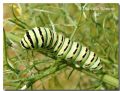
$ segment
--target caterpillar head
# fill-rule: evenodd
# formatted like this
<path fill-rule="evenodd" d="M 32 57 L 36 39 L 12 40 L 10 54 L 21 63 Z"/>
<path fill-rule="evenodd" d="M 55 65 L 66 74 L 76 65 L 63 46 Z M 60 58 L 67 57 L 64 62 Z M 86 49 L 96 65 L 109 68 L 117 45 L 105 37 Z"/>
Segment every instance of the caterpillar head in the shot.
<path fill-rule="evenodd" d="M 21 46 L 25 49 L 30 49 L 30 48 L 25 39 L 26 38 L 22 38 L 20 42 Z"/>
<path fill-rule="evenodd" d="M 27 49 L 31 49 L 35 48 L 36 41 L 33 30 L 30 30 L 26 32 L 24 36 L 20 42 L 23 48 Z"/>

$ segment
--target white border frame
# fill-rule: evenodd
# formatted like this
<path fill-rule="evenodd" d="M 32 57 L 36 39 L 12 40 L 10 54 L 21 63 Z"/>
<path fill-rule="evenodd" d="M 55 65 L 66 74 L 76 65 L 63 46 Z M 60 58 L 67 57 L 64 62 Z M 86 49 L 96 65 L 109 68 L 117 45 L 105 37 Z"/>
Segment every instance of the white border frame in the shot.
<path fill-rule="evenodd" d="M 120 4 L 119 0 L 28 0 L 30 1 L 24 0 L 3 0 L 5 1 L 1 0 L 3 2 L 0 2 L 0 7 L 1 5 L 0 11 L 0 15 L 1 13 L 0 18 L 0 27 L 1 25 L 0 34 L 0 50 L 1 48 L 0 55 L 0 91 L 3 91 L 3 3 L 119 3 Z"/>
<path fill-rule="evenodd" d="M 0 9 L 0 15 L 1 13 L 0 18 L 0 27 L 1 25 L 0 30 L 0 91 L 3 91 L 3 3 L 0 3 L 1 8 Z"/>
<path fill-rule="evenodd" d="M 30 1 L 24 0 L 4 0 L 3 3 L 16 3 L 14 2 L 19 3 L 119 3 L 119 0 L 28 0 Z"/>

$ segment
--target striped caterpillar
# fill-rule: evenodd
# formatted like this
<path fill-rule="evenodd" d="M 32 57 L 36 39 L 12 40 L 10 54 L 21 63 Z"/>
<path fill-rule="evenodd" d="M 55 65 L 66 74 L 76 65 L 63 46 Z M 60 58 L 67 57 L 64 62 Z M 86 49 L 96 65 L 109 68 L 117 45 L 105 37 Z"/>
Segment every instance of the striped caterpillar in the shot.
<path fill-rule="evenodd" d="M 79 68 L 81 67 L 85 69 L 94 70 L 99 70 L 103 67 L 102 66 L 100 62 L 100 58 L 93 52 L 89 50 L 89 49 L 77 42 L 74 42 L 68 38 L 67 38 L 60 33 L 56 33 L 55 31 L 52 31 L 48 28 L 40 27 L 36 27 L 31 30 L 27 31 L 24 36 L 21 40 L 20 43 L 24 49 L 37 49 L 41 48 L 46 49 L 51 51 L 49 52 L 53 52 L 56 57 L 62 59 L 64 59 L 66 61 L 72 61 L 72 63 L 73 63 L 75 67 Z"/>

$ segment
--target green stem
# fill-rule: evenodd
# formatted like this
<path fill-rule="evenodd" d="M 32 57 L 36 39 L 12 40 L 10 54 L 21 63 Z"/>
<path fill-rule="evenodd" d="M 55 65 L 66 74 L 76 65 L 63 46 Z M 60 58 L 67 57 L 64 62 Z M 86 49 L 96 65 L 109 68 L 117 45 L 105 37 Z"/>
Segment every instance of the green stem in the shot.
<path fill-rule="evenodd" d="M 103 81 L 104 82 L 108 84 L 118 88 L 119 86 L 119 80 L 111 76 L 106 74 L 107 75 L 104 75 L 102 79 Z"/>
<path fill-rule="evenodd" d="M 38 74 L 34 75 L 34 77 L 27 78 L 23 78 L 22 81 L 24 80 L 25 81 L 35 80 L 33 82 L 39 79 L 43 79 L 42 78 L 54 73 L 66 67 L 67 65 L 73 68 L 86 74 L 90 76 L 99 80 L 100 82 L 102 79 L 103 82 L 110 85 L 118 88 L 119 84 L 119 80 L 107 74 L 101 74 L 103 75 L 99 74 L 97 74 L 100 76 L 96 76 L 98 75 L 93 73 L 87 71 L 83 69 L 82 70 L 74 67 L 73 65 L 70 65 L 66 63 L 62 63 L 64 64 L 60 64 L 46 70 L 42 72 L 40 73 L 42 74 Z M 20 38 L 18 36 L 11 34 L 7 33 L 8 36 L 6 36 L 10 38 L 8 39 L 12 39 L 14 41 L 19 42 Z"/>
<path fill-rule="evenodd" d="M 13 71 L 17 74 L 19 73 L 19 70 L 15 69 L 14 67 L 8 59 L 7 53 L 7 49 L 6 38 L 6 34 L 4 28 L 3 30 L 3 35 L 4 47 L 4 58 L 6 62 L 7 67 Z"/>
<path fill-rule="evenodd" d="M 60 64 L 53 66 L 44 71 L 43 71 L 39 74 L 37 74 L 32 77 L 28 78 L 24 78 L 19 81 L 23 81 L 22 82 L 28 81 L 27 85 L 26 83 L 26 88 L 28 88 L 36 81 L 48 76 L 51 74 L 55 73 L 55 72 L 59 71 L 67 66 L 66 64 L 61 64 L 60 62 Z"/>

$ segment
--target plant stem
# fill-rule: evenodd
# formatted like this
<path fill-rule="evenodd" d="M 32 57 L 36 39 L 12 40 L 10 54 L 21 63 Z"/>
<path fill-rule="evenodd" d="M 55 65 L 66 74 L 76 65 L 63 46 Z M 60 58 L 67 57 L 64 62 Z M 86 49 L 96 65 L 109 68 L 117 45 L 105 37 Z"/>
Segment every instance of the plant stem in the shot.
<path fill-rule="evenodd" d="M 119 86 L 119 80 L 111 76 L 106 74 L 107 75 L 104 75 L 102 79 L 103 81 L 104 82 L 109 84 L 113 86 L 118 88 Z"/>
<path fill-rule="evenodd" d="M 62 63 L 64 64 L 56 64 L 56 66 L 53 66 L 51 69 L 51 67 L 48 69 L 44 71 L 39 74 L 34 75 L 33 77 L 27 78 L 23 78 L 22 81 L 24 80 L 25 81 L 35 80 L 32 82 L 34 82 L 39 79 L 43 79 L 42 78 L 54 73 L 66 67 L 67 66 L 69 66 L 73 68 L 86 74 L 90 76 L 99 80 L 100 81 L 104 81 L 102 82 L 106 83 L 110 85 L 118 88 L 119 84 L 119 80 L 107 74 L 99 74 L 99 76 L 98 76 L 95 74 L 87 71 L 83 69 L 81 71 L 80 67 L 79 69 L 74 67 L 73 66 L 66 63 Z M 11 39 L 14 41 L 19 42 L 20 38 L 19 37 L 14 35 L 12 37 L 12 34 L 7 33 L 7 38 L 8 36 L 10 40 Z"/>

